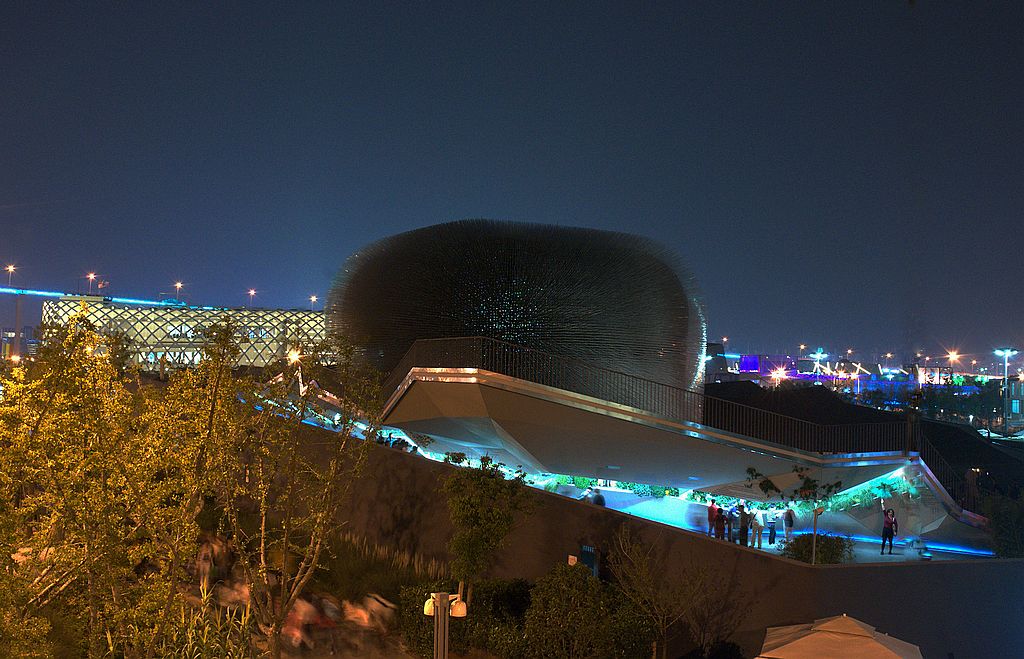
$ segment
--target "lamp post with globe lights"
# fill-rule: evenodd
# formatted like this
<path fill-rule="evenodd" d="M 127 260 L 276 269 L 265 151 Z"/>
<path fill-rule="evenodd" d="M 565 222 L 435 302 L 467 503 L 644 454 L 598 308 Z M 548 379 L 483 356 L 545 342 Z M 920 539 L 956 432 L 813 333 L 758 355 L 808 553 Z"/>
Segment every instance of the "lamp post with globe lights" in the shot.
<path fill-rule="evenodd" d="M 1004 359 L 1003 397 L 1003 405 L 1004 435 L 1008 433 L 1008 397 L 1009 393 L 1008 380 L 1008 363 L 1010 358 L 1018 354 L 1019 350 L 1008 347 L 994 350 L 995 355 Z"/>

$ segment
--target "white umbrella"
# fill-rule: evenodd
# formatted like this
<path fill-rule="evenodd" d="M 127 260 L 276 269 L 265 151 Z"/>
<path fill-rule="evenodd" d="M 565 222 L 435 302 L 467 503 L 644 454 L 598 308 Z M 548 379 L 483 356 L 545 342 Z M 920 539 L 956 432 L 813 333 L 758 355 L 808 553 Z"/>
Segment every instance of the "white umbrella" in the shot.
<path fill-rule="evenodd" d="M 813 624 L 803 624 L 768 628 L 761 652 L 756 659 L 818 659 L 824 657 L 839 659 L 881 659 L 885 658 L 922 659 L 921 653 L 917 646 L 875 631 L 875 627 L 845 615 L 816 620 Z"/>

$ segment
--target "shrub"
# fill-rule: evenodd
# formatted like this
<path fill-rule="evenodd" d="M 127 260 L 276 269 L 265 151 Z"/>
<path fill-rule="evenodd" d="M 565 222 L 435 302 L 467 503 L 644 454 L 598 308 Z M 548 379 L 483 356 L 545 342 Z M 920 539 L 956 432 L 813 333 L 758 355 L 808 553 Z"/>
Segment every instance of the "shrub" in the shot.
<path fill-rule="evenodd" d="M 643 621 L 628 603 L 611 588 L 594 577 L 586 566 L 578 564 L 572 566 L 560 565 L 538 581 L 531 592 L 531 604 L 526 613 L 524 629 L 527 657 L 563 657 L 567 659 L 588 659 L 594 657 L 630 657 L 643 656 L 649 652 L 650 635 Z"/>
<path fill-rule="evenodd" d="M 987 528 L 992 538 L 995 552 L 999 557 L 1008 558 L 1015 558 L 1024 557 L 1024 492 L 1018 499 L 995 495 L 987 497 L 983 503 L 983 509 L 989 521 Z"/>
<path fill-rule="evenodd" d="M 852 562 L 854 541 L 849 536 L 842 536 L 819 532 L 817 536 L 816 551 L 816 564 L 832 564 Z M 793 540 L 783 544 L 781 552 L 785 557 L 809 563 L 812 562 L 813 534 L 804 534 L 796 536 Z"/>
<path fill-rule="evenodd" d="M 572 476 L 572 484 L 576 487 L 581 489 L 585 489 L 589 487 L 593 487 L 597 481 L 595 478 L 590 478 L 578 476 Z"/>

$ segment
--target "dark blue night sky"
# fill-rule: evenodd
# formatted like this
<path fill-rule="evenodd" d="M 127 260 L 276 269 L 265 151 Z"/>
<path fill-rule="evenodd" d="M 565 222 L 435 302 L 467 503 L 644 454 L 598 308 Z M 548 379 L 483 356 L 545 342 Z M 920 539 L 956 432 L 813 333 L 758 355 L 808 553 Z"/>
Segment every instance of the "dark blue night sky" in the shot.
<path fill-rule="evenodd" d="M 581 3 L 480 7 L 480 3 L 396 4 L 104 3 L 66 5 L 22 2 L 0 7 L 0 260 L 18 264 L 17 284 L 73 290 L 89 269 L 103 274 L 116 294 L 155 297 L 181 278 L 194 304 L 242 305 L 251 286 L 260 305 L 300 307 L 313 292 L 323 297 L 342 259 L 368 241 L 411 228 L 459 218 L 483 217 L 586 226 L 647 234 L 676 249 L 694 270 L 706 298 L 713 337 L 728 334 L 738 350 L 784 350 L 798 343 L 881 351 L 902 349 L 908 328 L 933 355 L 943 346 L 983 355 L 997 343 L 1024 343 L 1024 119 L 1024 3 Z M 9 325 L 13 304 L 0 298 L 0 317 Z"/>

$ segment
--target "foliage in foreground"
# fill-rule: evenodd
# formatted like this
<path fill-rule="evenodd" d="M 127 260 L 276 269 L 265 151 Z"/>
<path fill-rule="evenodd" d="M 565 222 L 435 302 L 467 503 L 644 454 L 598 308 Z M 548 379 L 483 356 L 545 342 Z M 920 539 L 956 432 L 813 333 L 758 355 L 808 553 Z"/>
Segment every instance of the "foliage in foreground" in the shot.
<path fill-rule="evenodd" d="M 539 658 L 556 656 L 568 659 L 584 659 L 594 657 L 644 657 L 650 654 L 651 633 L 643 617 L 616 589 L 603 583 L 593 576 L 589 568 L 579 563 L 575 565 L 559 565 L 550 573 L 539 580 L 531 592 L 531 605 L 525 616 L 524 631 L 527 647 L 527 656 Z"/>
<path fill-rule="evenodd" d="M 450 649 L 456 652 L 479 650 L 507 659 L 548 658 L 552 657 L 583 658 L 649 657 L 651 634 L 644 620 L 618 590 L 593 577 L 588 568 L 581 564 L 576 566 L 560 565 L 533 586 L 522 580 L 485 580 L 477 583 L 475 596 L 467 618 L 450 618 Z M 433 620 L 422 613 L 424 602 L 432 592 L 454 592 L 455 582 L 441 580 L 403 588 L 399 606 L 399 627 L 407 646 L 421 657 L 432 657 L 433 639 Z"/>
<path fill-rule="evenodd" d="M 352 358 L 353 352 L 338 340 L 323 346 L 295 343 L 300 359 L 280 365 L 279 385 L 268 390 L 233 372 L 239 330 L 226 321 L 209 329 L 203 360 L 196 367 L 174 373 L 165 389 L 143 387 L 118 357 L 120 350 L 78 314 L 66 326 L 52 329 L 36 362 L 0 368 L 0 648 L 8 652 L 19 642 L 18 656 L 47 655 L 47 619 L 53 625 L 49 635 L 65 656 L 153 657 L 167 655 L 183 643 L 203 650 L 196 656 L 235 657 L 249 653 L 249 619 L 237 630 L 234 617 L 213 617 L 207 605 L 200 615 L 185 608 L 181 586 L 192 578 L 186 570 L 196 550 L 200 520 L 213 500 L 219 504 L 255 597 L 252 619 L 270 630 L 270 650 L 275 655 L 282 621 L 316 571 L 327 538 L 337 531 L 339 510 L 360 462 L 358 449 L 343 455 L 355 418 L 374 419 L 375 381 Z M 315 386 L 302 383 L 302 367 L 308 383 L 312 375 L 343 393 L 338 434 L 318 434 L 316 459 L 301 422 L 307 412 L 315 413 Z"/>
<path fill-rule="evenodd" d="M 817 537 L 815 564 L 838 564 L 852 561 L 854 542 L 850 537 L 818 532 Z M 812 563 L 813 543 L 813 534 L 802 534 L 796 536 L 790 541 L 783 544 L 781 554 L 785 557 L 808 563 Z"/>
<path fill-rule="evenodd" d="M 442 488 L 447 498 L 450 517 L 454 530 L 448 549 L 452 557 L 451 570 L 456 579 L 471 583 L 485 576 L 493 561 L 496 553 L 513 527 L 519 514 L 530 509 L 533 502 L 525 483 L 525 473 L 520 469 L 510 479 L 506 479 L 500 463 L 495 463 L 485 456 L 481 460 L 479 468 L 459 468 L 444 480 Z"/>
<path fill-rule="evenodd" d="M 1004 558 L 1019 558 L 1024 557 L 1024 491 L 1016 498 L 994 495 L 986 498 L 983 503 L 984 513 L 988 520 L 988 529 L 993 541 L 994 549 L 998 556 Z"/>

